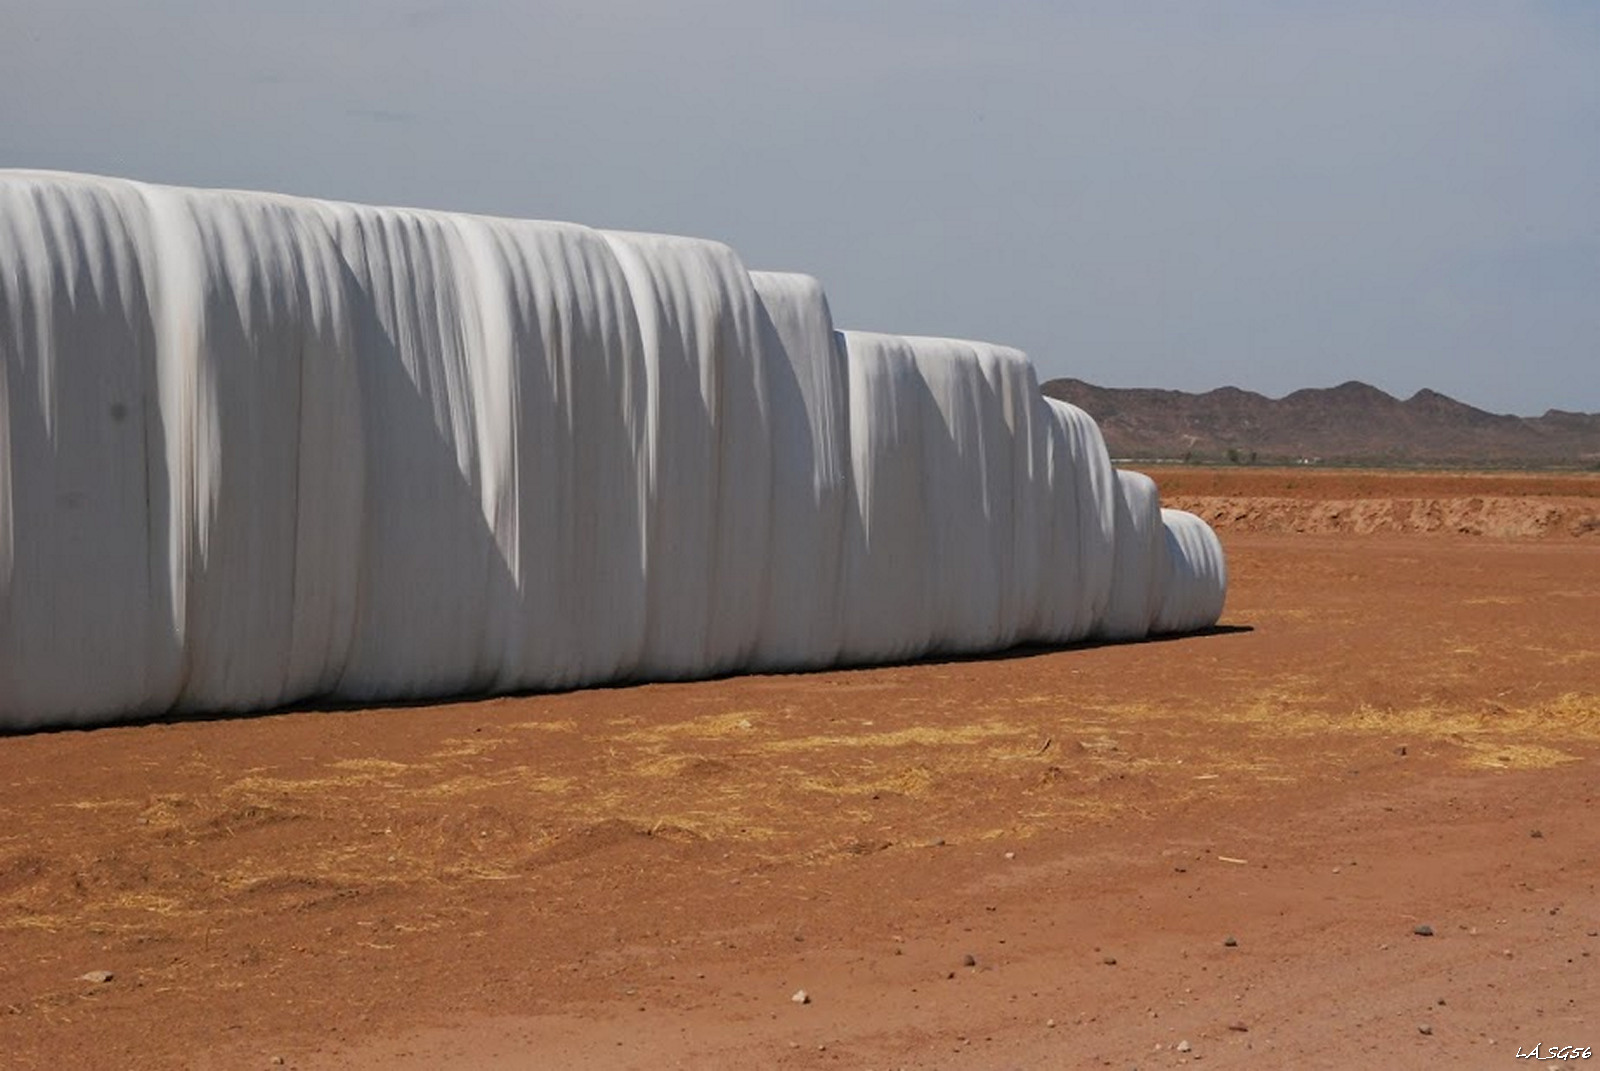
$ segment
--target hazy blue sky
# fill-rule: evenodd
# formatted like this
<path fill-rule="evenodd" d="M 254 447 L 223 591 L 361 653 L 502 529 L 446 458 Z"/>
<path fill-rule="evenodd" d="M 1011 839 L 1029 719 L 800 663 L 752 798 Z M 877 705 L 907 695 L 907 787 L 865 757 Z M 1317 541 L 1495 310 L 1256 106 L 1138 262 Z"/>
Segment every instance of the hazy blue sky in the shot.
<path fill-rule="evenodd" d="M 840 326 L 994 339 L 1026 348 L 1044 375 L 1073 374 L 1103 384 L 1205 388 L 1233 384 L 1274 394 L 1358 377 L 1403 396 L 1426 385 L 1495 411 L 1600 410 L 1600 4 L 1590 2 L 1282 3 L 846 2 L 377 2 L 373 0 L 145 0 L 141 3 L 0 0 L 0 165 L 73 169 L 189 184 L 236 186 L 691 234 L 730 241 L 751 267 L 808 271 L 824 279 Z"/>

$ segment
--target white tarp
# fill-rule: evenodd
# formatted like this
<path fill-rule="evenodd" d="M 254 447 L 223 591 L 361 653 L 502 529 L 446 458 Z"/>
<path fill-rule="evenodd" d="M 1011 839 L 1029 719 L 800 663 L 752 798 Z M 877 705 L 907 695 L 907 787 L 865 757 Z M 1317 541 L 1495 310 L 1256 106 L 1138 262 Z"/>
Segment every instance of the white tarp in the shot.
<path fill-rule="evenodd" d="M 822 287 L 807 276 L 750 272 L 720 243 L 544 223 L 164 187 L 84 176 L 0 171 L 0 728 L 101 723 L 173 711 L 261 709 L 312 697 L 382 700 L 860 662 L 1205 628 L 1219 619 L 1227 581 L 1220 544 L 1201 520 L 1161 508 L 1148 478 L 1112 470 L 1096 425 L 1081 411 L 1039 395 L 1033 369 L 1020 352 L 980 342 L 835 332 Z"/>

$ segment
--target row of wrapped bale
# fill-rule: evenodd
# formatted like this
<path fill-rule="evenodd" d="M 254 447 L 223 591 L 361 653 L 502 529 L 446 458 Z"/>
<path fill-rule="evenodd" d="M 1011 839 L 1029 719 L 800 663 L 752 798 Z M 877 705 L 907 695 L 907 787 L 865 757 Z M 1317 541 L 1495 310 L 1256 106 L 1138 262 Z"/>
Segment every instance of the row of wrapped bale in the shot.
<path fill-rule="evenodd" d="M 1149 480 L 1112 470 L 1096 425 L 1081 411 L 1040 396 L 1032 367 L 1018 351 L 982 343 L 835 332 L 821 286 L 807 276 L 748 272 L 733 251 L 715 242 L 46 173 L 0 172 L 0 728 L 101 723 L 173 711 L 253 711 L 315 697 L 375 701 L 862 662 L 1208 627 L 1220 614 L 1226 575 L 1216 536 L 1196 517 L 1161 511 Z"/>

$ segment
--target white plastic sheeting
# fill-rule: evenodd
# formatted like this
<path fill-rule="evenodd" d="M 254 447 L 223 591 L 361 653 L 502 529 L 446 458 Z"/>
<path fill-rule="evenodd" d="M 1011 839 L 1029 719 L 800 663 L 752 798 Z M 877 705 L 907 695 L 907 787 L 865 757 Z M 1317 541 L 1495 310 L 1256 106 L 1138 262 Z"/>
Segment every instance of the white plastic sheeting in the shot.
<path fill-rule="evenodd" d="M 382 700 L 825 665 L 1204 628 L 1219 618 L 1227 582 L 1220 544 L 1200 519 L 1160 508 L 1151 480 L 1111 469 L 1097 426 L 1080 410 L 1043 397 L 1022 353 L 987 343 L 836 332 L 820 284 L 806 276 L 749 272 L 727 246 L 689 239 L 43 173 L 0 172 L 0 728 L 99 723 L 176 711 L 261 709 L 312 697 Z"/>

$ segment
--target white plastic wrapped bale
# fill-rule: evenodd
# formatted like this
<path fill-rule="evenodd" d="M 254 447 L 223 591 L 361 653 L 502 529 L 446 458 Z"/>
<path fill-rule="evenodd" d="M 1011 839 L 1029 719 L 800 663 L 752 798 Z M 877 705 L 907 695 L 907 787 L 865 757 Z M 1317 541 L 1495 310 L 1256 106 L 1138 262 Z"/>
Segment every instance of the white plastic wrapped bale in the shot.
<path fill-rule="evenodd" d="M 367 699 L 570 685 L 606 679 L 635 667 L 644 647 L 646 366 L 630 288 L 606 241 L 586 228 L 339 205 L 318 206 L 347 263 L 360 314 L 354 333 L 364 406 L 366 536 L 359 570 L 360 614 L 338 695 Z"/>
<path fill-rule="evenodd" d="M 1110 640 L 1140 639 L 1147 635 L 1161 606 L 1167 567 L 1167 545 L 1156 486 L 1148 476 L 1131 471 L 1117 471 L 1114 510 L 1114 554 L 1108 607 L 1095 633 L 1098 637 Z"/>
<path fill-rule="evenodd" d="M 1061 546 L 1044 527 L 1050 492 L 1045 406 L 1031 367 L 1017 350 L 964 341 L 844 332 L 849 388 L 853 512 L 847 519 L 843 652 L 850 661 L 877 661 L 934 652 L 971 652 L 1000 649 L 1023 639 L 1037 639 L 1041 583 Z"/>
<path fill-rule="evenodd" d="M 646 443 L 646 642 L 639 671 L 651 677 L 691 677 L 751 665 L 765 615 L 772 507 L 772 430 L 767 385 L 771 333 L 762 330 L 761 307 L 749 275 L 732 250 L 717 243 L 665 236 L 607 233 L 606 238 L 620 262 L 632 294 L 644 346 L 648 404 Z"/>
<path fill-rule="evenodd" d="M 1097 424 L 1082 410 L 1067 403 L 1045 397 L 1042 422 L 1047 436 L 1047 498 L 1041 523 L 1048 551 L 1039 576 L 1039 614 L 1032 639 L 1066 643 L 1082 640 L 1100 631 L 1110 602 L 1115 546 L 1117 480 Z"/>
<path fill-rule="evenodd" d="M 909 340 L 896 336 L 845 332 L 853 508 L 847 518 L 842 655 L 847 661 L 866 662 L 901 659 L 931 650 L 934 636 L 933 603 L 929 588 L 934 582 L 923 487 L 923 423 L 931 409 Z"/>
<path fill-rule="evenodd" d="M 1189 632 L 1210 627 L 1220 619 L 1227 585 L 1227 576 L 1225 555 L 1215 531 L 1199 517 L 1184 511 L 1163 508 L 1161 512 L 1167 559 L 1161 604 L 1150 629 L 1151 633 L 1165 634 Z"/>
<path fill-rule="evenodd" d="M 12 176 L 0 184 L 0 726 L 11 728 L 65 721 L 79 715 L 128 716 L 167 709 L 178 696 L 182 649 L 172 602 L 165 431 L 155 369 L 158 351 L 154 282 L 145 272 L 152 237 L 142 194 L 130 187 Z"/>
<path fill-rule="evenodd" d="M 1043 398 L 1022 354 L 986 343 L 835 332 L 821 286 L 810 277 L 750 272 L 719 243 L 539 223 L 156 186 L 82 176 L 0 171 L 0 728 L 102 723 L 181 710 L 249 711 L 316 697 L 380 700 L 698 676 L 749 668 L 795 668 L 1204 628 L 1221 614 L 1226 569 L 1216 537 L 1197 517 L 1160 511 L 1150 481 L 1112 471 L 1098 430 L 1083 412 Z"/>
<path fill-rule="evenodd" d="M 850 447 L 844 350 L 820 283 L 810 276 L 752 271 L 751 278 L 760 303 L 769 354 L 779 354 L 769 365 L 768 393 L 770 398 L 773 472 L 771 545 L 767 568 L 767 594 L 756 662 L 764 667 L 787 668 L 828 665 L 838 659 L 842 642 L 842 601 L 846 507 L 850 489 Z"/>
<path fill-rule="evenodd" d="M 153 188 L 144 190 L 145 219 L 155 240 L 141 250 L 144 272 L 155 285 L 156 376 L 139 394 L 155 400 L 164 440 L 166 515 L 153 510 L 146 524 L 164 536 L 172 631 L 179 653 L 175 692 L 150 704 L 188 709 L 243 710 L 274 705 L 335 688 L 347 658 L 357 595 L 355 581 L 367 518 L 361 504 L 360 393 L 351 339 L 353 316 L 344 260 L 315 216 L 296 204 L 245 195 Z M 109 530 L 98 541 L 108 546 L 126 534 Z M 87 355 L 61 352 L 62 360 L 81 360 Z M 59 574 L 71 565 L 51 562 Z"/>

